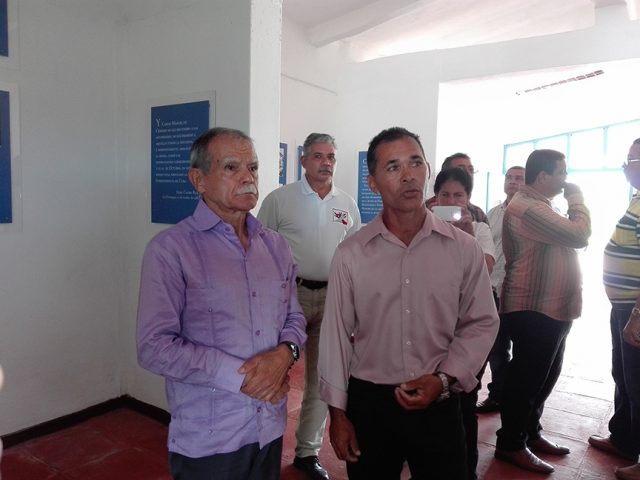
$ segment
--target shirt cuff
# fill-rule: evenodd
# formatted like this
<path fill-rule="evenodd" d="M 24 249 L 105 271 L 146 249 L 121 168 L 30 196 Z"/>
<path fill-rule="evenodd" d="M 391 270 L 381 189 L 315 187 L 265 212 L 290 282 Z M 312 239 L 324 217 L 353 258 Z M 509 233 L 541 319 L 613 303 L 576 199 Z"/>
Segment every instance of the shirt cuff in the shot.
<path fill-rule="evenodd" d="M 347 405 L 347 392 L 341 389 L 339 389 L 331 385 L 321 378 L 319 381 L 319 389 L 320 397 L 324 402 L 333 407 L 346 411 Z"/>

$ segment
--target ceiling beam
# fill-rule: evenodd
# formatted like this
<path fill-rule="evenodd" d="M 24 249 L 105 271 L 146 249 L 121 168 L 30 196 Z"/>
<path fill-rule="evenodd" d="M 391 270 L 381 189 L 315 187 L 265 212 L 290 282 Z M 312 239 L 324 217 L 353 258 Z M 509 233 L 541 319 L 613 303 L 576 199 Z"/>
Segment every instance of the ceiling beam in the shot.
<path fill-rule="evenodd" d="M 345 39 L 361 33 L 396 17 L 407 14 L 432 2 L 434 0 L 376 0 L 363 7 L 320 24 L 307 30 L 307 37 L 310 43 L 317 47 L 324 46 L 336 41 Z"/>
<path fill-rule="evenodd" d="M 626 3 L 627 8 L 628 16 L 630 20 L 638 20 L 640 13 L 640 0 L 591 0 L 595 8 L 606 7 L 612 5 L 621 5 Z"/>
<path fill-rule="evenodd" d="M 626 0 L 627 8 L 630 20 L 638 20 L 640 17 L 640 0 Z"/>

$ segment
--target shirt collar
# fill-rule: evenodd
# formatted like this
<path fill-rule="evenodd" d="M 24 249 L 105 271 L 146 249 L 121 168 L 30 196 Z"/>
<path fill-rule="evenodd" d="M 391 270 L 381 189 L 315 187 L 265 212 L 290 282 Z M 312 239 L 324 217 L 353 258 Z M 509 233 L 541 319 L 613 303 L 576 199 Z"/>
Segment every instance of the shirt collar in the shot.
<path fill-rule="evenodd" d="M 301 186 L 303 194 L 308 195 L 314 195 L 312 194 L 319 195 L 311 187 L 306 178 L 306 175 L 303 174 L 301 178 Z M 332 180 L 331 189 L 325 198 L 326 199 L 335 196 L 337 192 L 333 181 Z"/>
<path fill-rule="evenodd" d="M 213 229 L 218 225 L 221 224 L 227 225 L 214 211 L 210 209 L 203 199 L 200 199 L 192 216 L 194 220 L 196 229 L 200 231 L 205 231 Z M 250 238 L 262 230 L 262 226 L 258 220 L 250 213 L 248 213 L 246 218 L 249 236 Z"/>
<path fill-rule="evenodd" d="M 430 235 L 433 233 L 439 234 L 452 239 L 454 238 L 451 228 L 456 228 L 451 226 L 431 213 L 428 209 L 427 214 L 424 222 L 421 228 L 417 233 L 416 238 L 425 237 Z M 361 229 L 362 243 L 366 244 L 379 235 L 396 237 L 388 229 L 385 225 L 382 219 L 382 212 L 380 212 L 368 225 L 366 229 Z"/>

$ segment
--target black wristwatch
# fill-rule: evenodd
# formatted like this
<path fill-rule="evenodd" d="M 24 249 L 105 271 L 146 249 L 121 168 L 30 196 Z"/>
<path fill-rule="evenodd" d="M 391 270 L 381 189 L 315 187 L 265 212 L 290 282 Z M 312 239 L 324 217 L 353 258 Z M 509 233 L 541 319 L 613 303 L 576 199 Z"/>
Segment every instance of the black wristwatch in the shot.
<path fill-rule="evenodd" d="M 294 343 L 289 341 L 283 341 L 281 343 L 287 346 L 290 350 L 292 354 L 293 359 L 293 363 L 295 363 L 299 360 L 300 356 L 300 350 L 298 346 Z"/>

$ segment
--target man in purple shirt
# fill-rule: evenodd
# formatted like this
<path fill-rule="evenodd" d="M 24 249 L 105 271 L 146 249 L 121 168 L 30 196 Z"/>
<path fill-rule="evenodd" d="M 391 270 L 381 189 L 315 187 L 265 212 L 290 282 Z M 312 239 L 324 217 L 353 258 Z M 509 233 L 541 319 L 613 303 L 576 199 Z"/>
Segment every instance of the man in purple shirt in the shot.
<path fill-rule="evenodd" d="M 168 442 L 170 470 L 175 479 L 188 480 L 223 479 L 280 479 L 280 460 L 287 413 L 288 369 L 298 359 L 299 349 L 305 341 L 305 321 L 296 296 L 296 269 L 285 238 L 264 228 L 249 212 L 257 203 L 258 163 L 251 138 L 237 130 L 214 128 L 200 136 L 192 146 L 189 179 L 201 196 L 193 215 L 154 237 L 145 250 L 142 268 L 137 331 L 138 360 L 141 366 L 164 377 L 171 416 Z"/>

